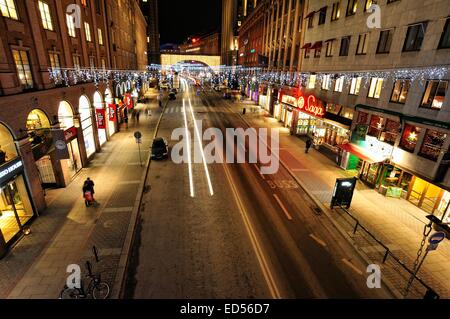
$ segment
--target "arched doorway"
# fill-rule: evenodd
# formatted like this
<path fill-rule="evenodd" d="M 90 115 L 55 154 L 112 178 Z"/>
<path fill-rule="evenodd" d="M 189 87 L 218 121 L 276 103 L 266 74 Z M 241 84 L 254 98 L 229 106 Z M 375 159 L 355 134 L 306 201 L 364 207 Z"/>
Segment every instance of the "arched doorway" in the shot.
<path fill-rule="evenodd" d="M 107 142 L 106 125 L 106 114 L 103 101 L 101 94 L 97 91 L 94 95 L 94 106 L 96 111 L 96 115 L 98 127 L 98 134 L 99 142 L 101 146 Z M 98 116 L 102 116 L 104 118 L 99 120 Z M 102 128 L 100 124 L 105 124 L 104 128 L 103 126 Z"/>
<path fill-rule="evenodd" d="M 116 107 L 114 103 L 114 101 L 111 90 L 108 87 L 105 92 L 105 101 L 107 108 L 107 123 L 109 135 L 110 137 L 115 134 L 116 130 L 116 128 L 115 124 L 117 120 L 116 111 Z"/>
<path fill-rule="evenodd" d="M 65 137 L 68 148 L 69 155 L 70 159 L 66 160 L 66 167 L 68 167 L 70 179 L 72 179 L 82 168 L 82 164 L 79 147 L 78 138 L 78 131 L 74 124 L 74 115 L 73 110 L 70 104 L 66 101 L 62 101 L 59 106 L 58 113 L 58 120 L 60 124 L 61 129 L 63 129 L 65 133 Z"/>
<path fill-rule="evenodd" d="M 34 211 L 31 202 L 31 197 L 26 185 L 23 168 L 24 164 L 16 149 L 13 136 L 10 131 L 4 124 L 0 123 L 0 164 L 0 243 L 1 251 L 8 245 L 12 244 L 20 235 L 24 225 L 29 222 L 34 215 Z"/>
<path fill-rule="evenodd" d="M 43 188 L 54 187 L 56 186 L 56 180 L 51 157 L 51 153 L 54 151 L 53 146 L 53 139 L 50 122 L 46 114 L 37 108 L 29 113 L 27 120 L 26 127 L 31 145 L 33 155 L 39 174 L 41 184 Z"/>
<path fill-rule="evenodd" d="M 96 148 L 94 138 L 93 126 L 91 110 L 91 106 L 89 101 L 87 97 L 83 95 L 80 97 L 79 104 L 79 109 L 81 125 L 82 130 L 85 144 L 86 154 L 88 158 L 96 153 Z"/>

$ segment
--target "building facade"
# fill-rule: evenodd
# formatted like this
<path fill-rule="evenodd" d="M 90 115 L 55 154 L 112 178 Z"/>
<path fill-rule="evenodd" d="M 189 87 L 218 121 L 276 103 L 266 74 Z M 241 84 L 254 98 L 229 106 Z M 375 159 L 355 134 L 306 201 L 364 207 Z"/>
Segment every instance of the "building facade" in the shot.
<path fill-rule="evenodd" d="M 217 55 L 217 56 L 221 54 L 220 49 L 220 34 L 216 32 L 214 33 L 202 36 L 194 36 L 189 38 L 186 42 L 179 46 L 180 52 L 183 53 L 193 54 L 210 55 Z"/>
<path fill-rule="evenodd" d="M 158 0 L 140 0 L 141 4 L 142 12 L 146 19 L 147 25 L 147 29 L 146 33 L 147 37 L 147 48 L 148 64 L 160 64 L 160 42 L 159 23 L 159 19 Z"/>
<path fill-rule="evenodd" d="M 135 0 L 119 1 L 86 1 L 52 0 L 40 1 L 11 0 L 2 2 L 0 21 L 0 61 L 0 173 L 1 203 L 2 212 L 0 219 L 0 251 L 16 239 L 24 226 L 46 208 L 45 187 L 65 187 L 117 130 L 117 122 L 115 100 L 125 94 L 124 86 L 132 90 L 132 85 L 112 82 L 95 84 L 91 81 L 81 79 L 78 84 L 67 86 L 55 82 L 51 79 L 49 70 L 63 75 L 64 68 L 91 69 L 138 69 L 138 60 L 145 52 L 137 52 L 135 25 L 145 24 L 145 20 L 137 22 L 140 16 L 135 10 L 139 8 Z"/>
<path fill-rule="evenodd" d="M 449 222 L 450 184 L 450 94 L 449 89 L 450 69 L 450 8 L 448 1 L 442 0 L 418 1 L 386 0 L 376 1 L 377 7 L 372 7 L 375 1 L 365 0 L 347 0 L 335 1 L 315 0 L 308 3 L 304 9 L 305 25 L 301 45 L 301 85 L 292 88 L 286 87 L 281 88 L 273 114 L 296 134 L 312 138 L 319 149 L 335 156 L 337 164 L 344 169 L 352 171 L 370 187 L 387 196 L 403 198 L 423 209 L 425 214 L 433 214 L 444 222 Z M 377 15 L 372 10 L 379 10 L 381 20 L 377 22 Z M 276 52 L 269 53 L 272 58 Z"/>

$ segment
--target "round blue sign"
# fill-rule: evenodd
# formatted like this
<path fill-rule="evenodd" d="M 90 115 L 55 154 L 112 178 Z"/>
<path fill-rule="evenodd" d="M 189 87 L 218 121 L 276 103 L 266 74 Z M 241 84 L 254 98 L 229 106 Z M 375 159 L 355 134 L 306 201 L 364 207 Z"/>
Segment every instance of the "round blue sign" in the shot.
<path fill-rule="evenodd" d="M 443 241 L 446 237 L 445 233 L 443 232 L 437 232 L 430 236 L 429 243 L 433 245 L 436 244 L 438 244 Z"/>

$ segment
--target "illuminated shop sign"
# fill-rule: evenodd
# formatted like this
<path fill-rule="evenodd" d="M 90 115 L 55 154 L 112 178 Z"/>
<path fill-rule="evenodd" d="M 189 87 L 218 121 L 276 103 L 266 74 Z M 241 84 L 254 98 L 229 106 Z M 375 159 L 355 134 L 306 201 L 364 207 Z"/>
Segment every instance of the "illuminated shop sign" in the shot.
<path fill-rule="evenodd" d="M 313 116 L 321 118 L 325 117 L 326 113 L 326 109 L 321 100 L 317 99 L 314 95 L 304 95 L 300 93 L 298 98 L 290 95 L 282 95 L 281 98 L 282 103 L 287 104 L 293 106 L 297 108 L 303 112 Z"/>
<path fill-rule="evenodd" d="M 7 182 L 13 177 L 23 172 L 23 163 L 21 159 L 17 158 L 18 159 L 9 162 L 0 167 L 0 184 L 2 185 Z"/>

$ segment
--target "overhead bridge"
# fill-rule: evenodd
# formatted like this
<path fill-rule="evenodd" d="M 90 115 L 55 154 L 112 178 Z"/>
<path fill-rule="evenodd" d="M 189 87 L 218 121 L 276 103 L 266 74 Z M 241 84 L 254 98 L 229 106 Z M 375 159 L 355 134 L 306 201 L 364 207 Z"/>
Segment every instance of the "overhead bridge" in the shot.
<path fill-rule="evenodd" d="M 211 67 L 219 67 L 221 61 L 220 56 L 210 55 L 204 55 L 182 54 L 161 54 L 161 64 L 163 68 L 169 68 L 177 64 L 200 64 Z"/>

